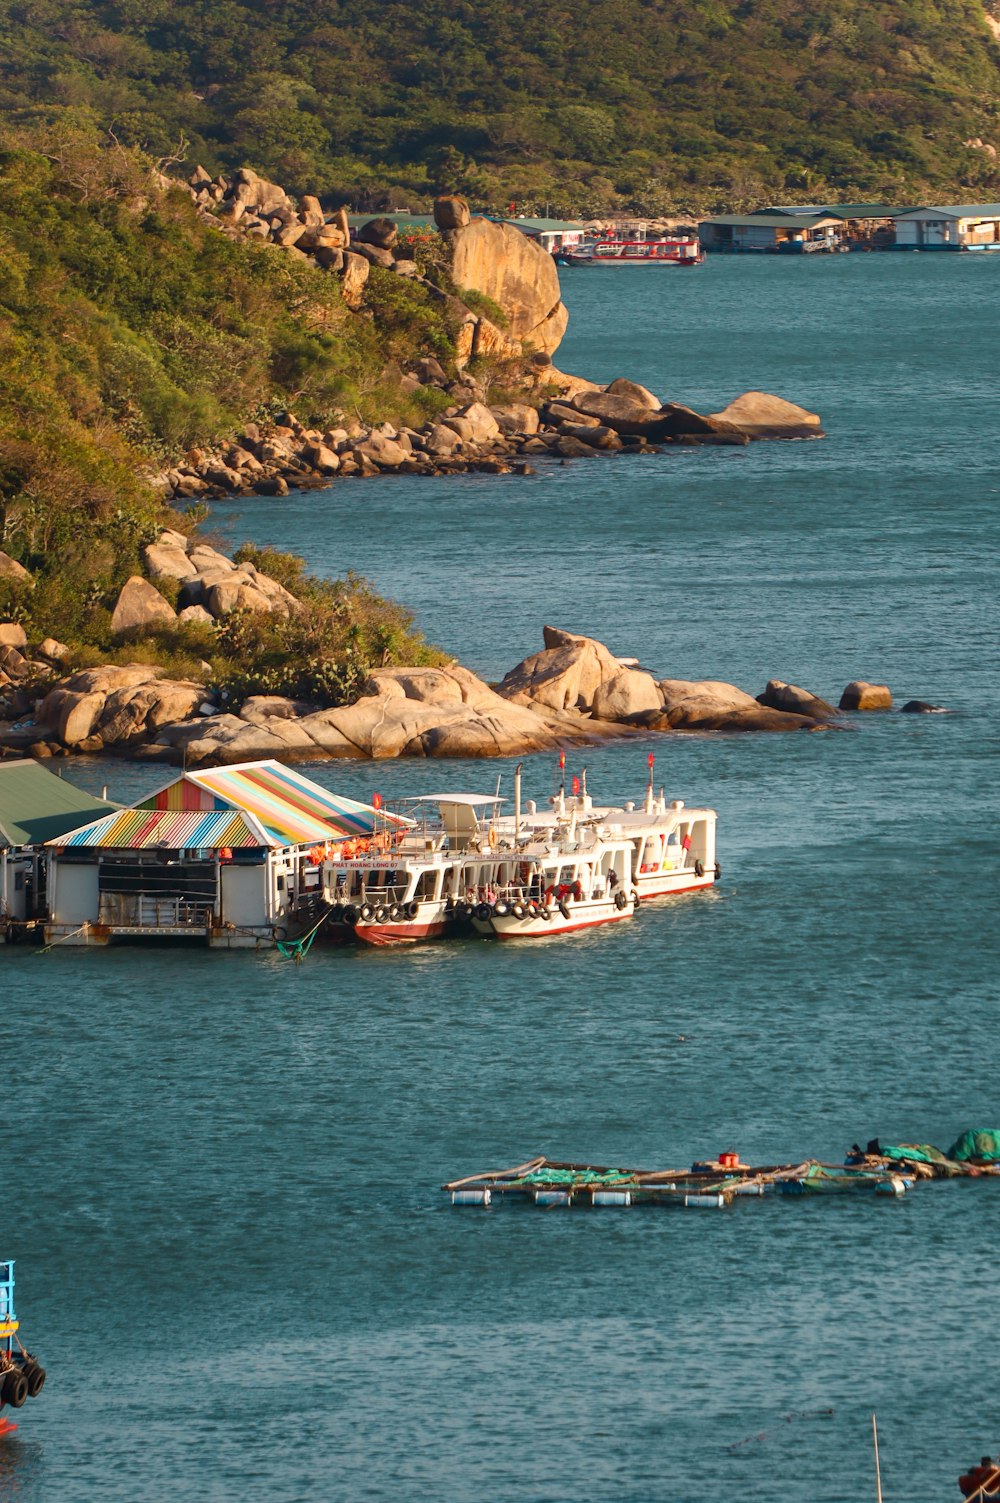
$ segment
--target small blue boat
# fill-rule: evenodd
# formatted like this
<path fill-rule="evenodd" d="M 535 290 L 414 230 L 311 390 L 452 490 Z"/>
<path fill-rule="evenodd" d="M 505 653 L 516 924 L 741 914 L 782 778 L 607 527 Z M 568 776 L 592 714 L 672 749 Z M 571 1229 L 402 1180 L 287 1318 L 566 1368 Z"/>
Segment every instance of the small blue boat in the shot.
<path fill-rule="evenodd" d="M 9 1405 L 13 1410 L 22 1407 L 28 1398 L 37 1398 L 46 1380 L 46 1372 L 36 1357 L 25 1349 L 18 1335 L 19 1323 L 16 1315 L 14 1294 L 15 1284 L 13 1259 L 0 1263 L 0 1410 Z M 0 1436 L 18 1428 L 0 1416 Z"/>

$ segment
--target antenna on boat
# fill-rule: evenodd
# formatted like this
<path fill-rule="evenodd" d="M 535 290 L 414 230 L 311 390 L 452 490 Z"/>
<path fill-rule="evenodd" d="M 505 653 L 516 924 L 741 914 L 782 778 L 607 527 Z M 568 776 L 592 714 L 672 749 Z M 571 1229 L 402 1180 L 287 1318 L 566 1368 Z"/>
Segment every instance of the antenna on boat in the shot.
<path fill-rule="evenodd" d="M 515 827 L 515 848 L 519 848 L 520 842 L 521 798 L 521 788 L 522 762 L 516 765 L 514 776 Z"/>
<path fill-rule="evenodd" d="M 872 1415 L 872 1426 L 875 1462 L 876 1480 L 876 1490 L 877 1503 L 883 1503 L 883 1499 L 881 1483 L 879 1451 L 877 1425 L 875 1412 L 873 1410 Z"/>
<path fill-rule="evenodd" d="M 646 813 L 652 813 L 653 805 L 653 776 L 655 760 L 654 752 L 650 751 L 647 758 L 648 772 L 648 779 L 646 797 Z"/>
<path fill-rule="evenodd" d="M 559 813 L 565 813 L 565 775 L 566 757 L 565 750 L 561 749 L 559 757 L 559 769 L 560 773 L 559 796 Z"/>

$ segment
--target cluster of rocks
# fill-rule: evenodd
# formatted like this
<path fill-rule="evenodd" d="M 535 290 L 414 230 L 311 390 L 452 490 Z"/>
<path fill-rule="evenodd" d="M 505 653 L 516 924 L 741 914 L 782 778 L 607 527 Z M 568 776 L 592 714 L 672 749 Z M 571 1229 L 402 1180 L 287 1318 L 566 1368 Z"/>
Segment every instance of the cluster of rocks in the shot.
<path fill-rule="evenodd" d="M 425 356 L 403 380 L 438 387 L 454 399 L 438 418 L 419 429 L 384 424 L 365 426 L 355 421 L 321 431 L 305 427 L 289 412 L 268 428 L 250 423 L 232 443 L 216 451 L 191 450 L 184 462 L 155 477 L 158 487 L 169 499 L 216 498 L 235 495 L 284 496 L 293 488 L 324 486 L 334 478 L 380 474 L 531 473 L 533 460 L 591 458 L 614 452 L 658 453 L 664 445 L 744 445 L 761 438 L 813 438 L 822 436 L 819 416 L 774 395 L 748 391 L 719 412 L 702 416 L 683 404 L 663 401 L 639 384 L 620 377 L 603 387 L 575 379 L 562 394 L 539 403 L 523 401 L 487 406 L 482 388 L 470 377 L 450 381 L 437 359 Z"/>
<path fill-rule="evenodd" d="M 668 731 L 767 731 L 814 730 L 837 723 L 833 705 L 800 687 L 772 679 L 756 698 L 728 682 L 660 679 L 616 655 L 598 640 L 545 626 L 543 649 L 517 664 L 494 690 L 466 668 L 385 668 L 374 671 L 354 704 L 329 709 L 279 696 L 254 696 L 234 711 L 208 696 L 202 683 L 164 679 L 163 670 L 140 664 L 91 668 L 49 685 L 33 702 L 31 722 L 0 726 L 0 748 L 46 756 L 66 751 L 114 754 L 191 765 L 241 762 L 265 756 L 300 761 L 326 758 L 481 757 L 516 755 L 561 746 Z M 856 680 L 843 691 L 839 711 L 892 708 L 889 688 Z M 931 710 L 937 707 L 913 700 L 903 710 Z"/>
<path fill-rule="evenodd" d="M 446 194 L 435 201 L 434 217 L 449 285 L 459 289 L 459 297 L 422 276 L 411 246 L 392 219 L 379 216 L 352 230 L 343 208 L 328 218 L 317 198 L 307 195 L 297 200 L 247 167 L 230 177 L 212 177 L 199 166 L 186 183 L 202 215 L 228 234 L 249 235 L 340 275 L 343 294 L 350 307 L 359 308 L 372 266 L 411 278 L 449 305 L 457 328 L 450 375 L 432 355 L 420 358 L 398 376 L 402 391 L 433 385 L 452 399 L 438 419 L 416 429 L 384 423 L 366 426 L 341 415 L 323 429 L 305 428 L 289 413 L 267 429 L 251 424 L 231 443 L 215 451 L 196 450 L 154 480 L 169 499 L 214 498 L 230 495 L 282 496 L 290 489 L 325 484 L 334 476 L 365 476 L 381 473 L 425 474 L 530 472 L 532 456 L 566 460 L 622 450 L 651 451 L 664 444 L 742 445 L 759 438 L 809 438 L 822 436 L 819 417 L 777 397 L 749 391 L 717 413 L 701 414 L 678 402 L 663 402 L 639 384 L 621 378 L 604 387 L 559 371 L 550 361 L 569 322 L 553 257 L 515 227 L 472 217 L 466 200 Z M 484 388 L 467 367 L 480 355 L 508 361 L 526 400 L 488 407 Z M 503 326 L 461 301 L 465 291 L 490 299 L 503 314 Z"/>
<path fill-rule="evenodd" d="M 164 529 L 156 542 L 142 550 L 149 578 L 132 575 L 121 590 L 112 614 L 111 631 L 116 638 L 136 633 L 156 624 L 195 623 L 210 625 L 237 608 L 261 614 L 274 614 L 286 617 L 301 609 L 299 601 L 281 584 L 248 562 L 238 564 L 206 543 L 191 539 L 176 530 Z M 177 611 L 149 580 L 179 584 Z"/>
<path fill-rule="evenodd" d="M 56 677 L 69 650 L 65 645 L 50 637 L 31 645 L 24 627 L 16 621 L 0 622 L 0 754 L 2 756 L 4 720 L 29 714 L 33 711 L 46 685 Z M 0 552 L 0 577 L 3 577 L 3 562 L 8 556 Z"/>
<path fill-rule="evenodd" d="M 435 201 L 434 216 L 455 286 L 488 295 L 505 311 L 506 330 L 470 309 L 448 289 L 423 276 L 410 240 L 401 239 L 396 221 L 379 215 L 353 230 L 344 207 L 328 216 L 317 197 L 306 194 L 295 200 L 286 190 L 244 166 L 231 177 L 212 176 L 199 165 L 182 186 L 188 190 L 203 218 L 230 236 L 245 236 L 265 242 L 302 261 L 340 276 L 343 299 L 351 308 L 359 309 L 372 266 L 421 282 L 430 296 L 450 304 L 460 324 L 454 358 L 459 370 L 476 354 L 520 355 L 525 349 L 550 354 L 559 344 L 568 322 L 552 257 L 515 229 L 471 216 L 466 200 L 447 194 Z M 162 178 L 164 186 L 174 186 L 174 180 Z"/>

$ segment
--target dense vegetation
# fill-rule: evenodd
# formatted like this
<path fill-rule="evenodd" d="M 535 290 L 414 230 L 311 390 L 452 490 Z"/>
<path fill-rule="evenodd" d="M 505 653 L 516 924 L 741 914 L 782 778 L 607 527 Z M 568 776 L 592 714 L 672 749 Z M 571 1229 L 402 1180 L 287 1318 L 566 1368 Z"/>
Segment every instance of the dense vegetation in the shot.
<path fill-rule="evenodd" d="M 996 197 L 1000 178 L 996 160 L 962 142 L 996 136 L 1000 51 L 977 0 L 591 0 L 586 7 L 518 0 L 381 0 L 37 0 L 0 0 L 0 109 L 22 120 L 86 118 L 114 131 L 118 140 L 164 154 L 186 137 L 190 156 L 214 170 L 249 162 L 291 187 L 356 201 L 387 189 L 414 204 L 438 189 L 462 190 L 490 205 L 582 212 L 629 204 L 647 211 L 746 204 L 763 199 L 877 196 L 914 201 L 937 189 Z"/>
<path fill-rule="evenodd" d="M 392 364 L 422 348 L 423 328 L 441 318 L 440 306 L 413 307 L 419 292 L 395 277 L 376 278 L 380 317 L 352 315 L 343 304 L 337 279 L 261 243 L 229 238 L 198 220 L 186 194 L 153 190 L 149 161 L 134 152 L 64 133 L 48 152 L 9 143 L 0 153 L 0 548 L 32 572 L 34 589 L 0 578 L 0 618 L 23 620 L 34 639 L 51 634 L 77 649 L 76 663 L 111 655 L 110 612 L 124 579 L 141 570 L 141 550 L 167 524 L 193 530 L 205 509 L 177 518 L 144 480 L 144 470 L 197 442 L 211 442 L 252 419 L 292 404 L 302 421 L 328 423 L 336 412 L 379 418 L 395 411 L 420 420 L 423 393 L 402 397 Z M 158 634 L 126 653 L 243 687 L 272 686 L 337 698 L 374 662 L 419 658 L 423 650 L 401 608 L 381 601 L 361 579 L 329 585 L 307 580 L 292 560 L 278 559 L 275 567 L 311 605 L 306 617 L 282 625 L 265 617 L 231 621 L 223 631 L 191 627 Z"/>

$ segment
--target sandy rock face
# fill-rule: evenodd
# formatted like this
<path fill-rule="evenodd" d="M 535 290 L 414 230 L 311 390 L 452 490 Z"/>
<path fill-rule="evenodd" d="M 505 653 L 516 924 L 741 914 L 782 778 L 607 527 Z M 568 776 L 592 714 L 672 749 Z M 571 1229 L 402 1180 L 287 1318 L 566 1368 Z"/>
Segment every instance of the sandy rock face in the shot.
<path fill-rule="evenodd" d="M 568 315 L 561 304 L 558 274 L 552 257 L 538 245 L 513 227 L 477 219 L 451 232 L 452 275 L 459 289 L 470 289 L 489 296 L 503 309 L 508 319 L 508 332 L 511 337 L 546 354 L 551 354 L 557 347 L 565 330 Z"/>
<path fill-rule="evenodd" d="M 11 647 L 17 649 L 25 647 L 28 639 L 23 627 L 19 623 L 9 622 L 0 622 L 0 647 Z"/>

